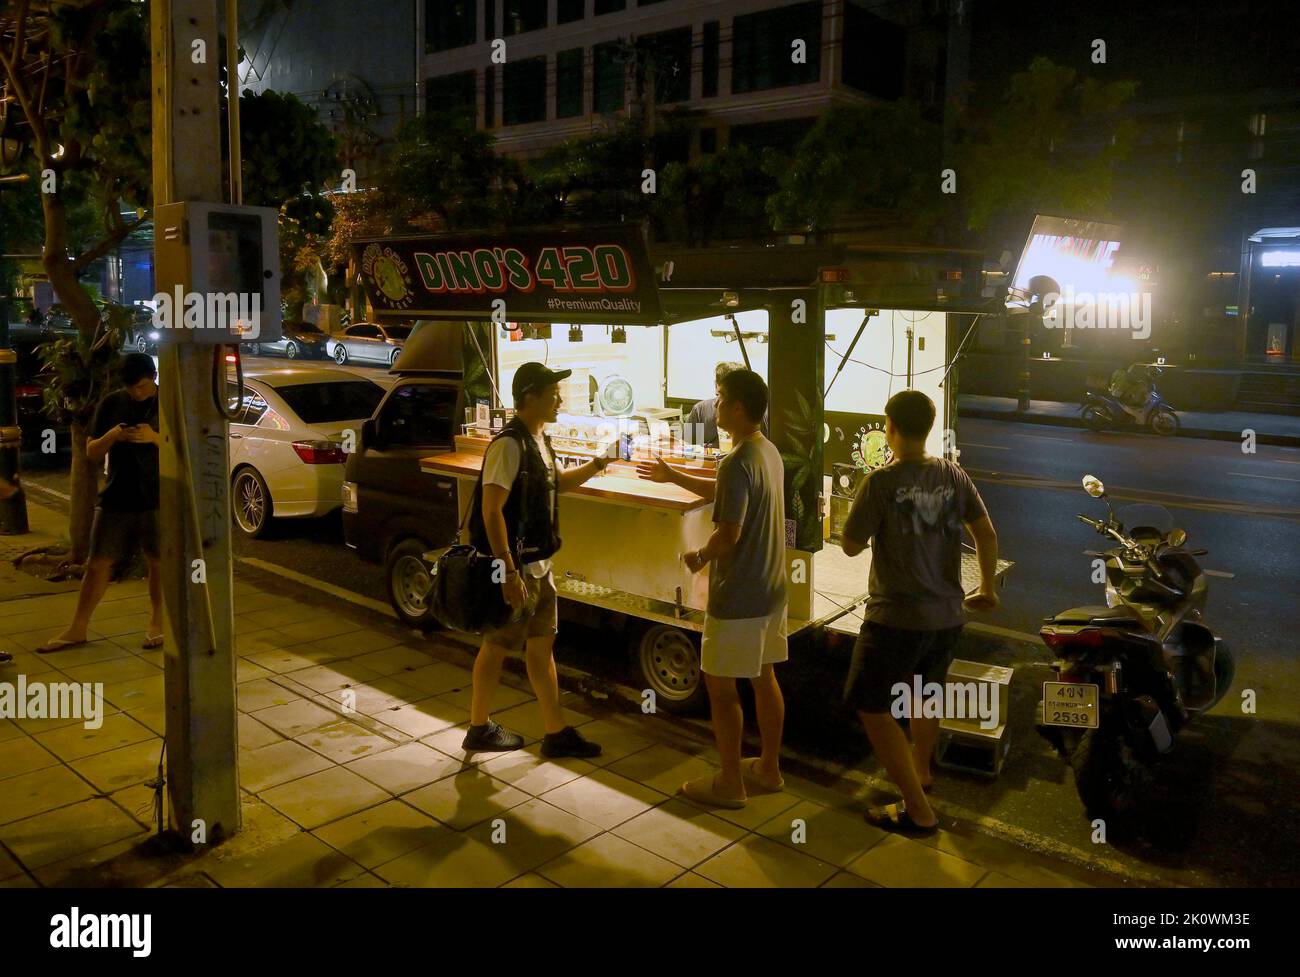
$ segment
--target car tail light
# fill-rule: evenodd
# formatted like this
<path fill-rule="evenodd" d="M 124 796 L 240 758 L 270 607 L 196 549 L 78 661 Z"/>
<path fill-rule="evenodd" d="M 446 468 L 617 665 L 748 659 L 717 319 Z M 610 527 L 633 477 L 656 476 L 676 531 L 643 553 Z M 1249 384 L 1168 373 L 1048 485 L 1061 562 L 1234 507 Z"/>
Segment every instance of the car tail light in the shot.
<path fill-rule="evenodd" d="M 1100 629 L 1090 628 L 1077 631 L 1058 631 L 1051 628 L 1045 628 L 1040 631 L 1040 635 L 1049 648 L 1054 650 L 1101 647 L 1103 641 L 1103 634 Z"/>
<path fill-rule="evenodd" d="M 37 386 L 20 385 L 15 387 L 15 394 L 16 398 L 23 398 L 40 397 L 42 394 L 42 388 Z"/>
<path fill-rule="evenodd" d="M 302 461 L 307 464 L 341 464 L 345 462 L 346 456 L 338 442 L 314 440 L 316 441 L 296 441 L 292 443 L 292 447 Z"/>

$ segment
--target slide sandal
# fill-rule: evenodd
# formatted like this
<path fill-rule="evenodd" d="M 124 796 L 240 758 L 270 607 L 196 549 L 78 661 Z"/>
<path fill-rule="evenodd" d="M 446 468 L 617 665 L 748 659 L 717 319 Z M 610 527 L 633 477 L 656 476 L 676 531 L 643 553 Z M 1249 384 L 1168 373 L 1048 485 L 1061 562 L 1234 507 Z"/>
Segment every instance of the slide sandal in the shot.
<path fill-rule="evenodd" d="M 164 643 L 164 635 L 160 634 L 158 635 L 146 635 L 146 639 L 142 646 L 142 650 L 151 650 L 161 648 Z"/>
<path fill-rule="evenodd" d="M 56 638 L 49 640 L 35 650 L 37 654 L 48 654 L 66 650 L 82 646 L 86 644 L 88 640 L 70 641 L 63 639 Z"/>
<path fill-rule="evenodd" d="M 716 775 L 706 775 L 697 779 L 685 782 L 680 789 L 680 793 L 700 805 L 737 810 L 745 807 L 747 798 L 730 798 L 718 794 L 715 789 Z"/>
<path fill-rule="evenodd" d="M 749 758 L 741 761 L 741 769 L 742 775 L 746 782 L 747 786 L 751 784 L 758 788 L 759 793 L 776 793 L 782 791 L 785 785 L 784 780 L 778 775 L 778 780 L 775 786 L 762 778 L 760 767 L 761 758 Z"/>
<path fill-rule="evenodd" d="M 878 828 L 912 837 L 926 837 L 939 831 L 940 822 L 930 826 L 917 825 L 911 818 L 902 802 L 898 802 L 875 808 L 870 808 L 865 815 L 867 821 Z"/>

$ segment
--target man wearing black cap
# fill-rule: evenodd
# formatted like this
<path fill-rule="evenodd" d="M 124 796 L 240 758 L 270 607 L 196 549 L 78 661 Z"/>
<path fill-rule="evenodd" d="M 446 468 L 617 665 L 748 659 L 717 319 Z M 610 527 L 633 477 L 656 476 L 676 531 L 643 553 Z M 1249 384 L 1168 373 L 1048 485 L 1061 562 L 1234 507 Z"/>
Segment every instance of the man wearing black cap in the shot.
<path fill-rule="evenodd" d="M 469 522 L 472 543 L 481 552 L 490 552 L 504 564 L 503 597 L 516 612 L 503 627 L 486 632 L 474 665 L 470 726 L 461 747 L 467 751 L 507 751 L 523 747 L 523 738 L 502 728 L 489 718 L 489 706 L 506 654 L 524 645 L 527 671 L 541 710 L 545 733 L 540 752 L 547 757 L 595 757 L 602 749 L 563 722 L 553 650 L 557 627 L 557 599 L 550 559 L 559 548 L 557 491 L 572 490 L 605 469 L 612 458 L 596 458 L 570 470 L 558 470 L 548 437 L 543 434 L 545 424 L 556 421 L 561 403 L 558 382 L 572 374 L 570 370 L 552 371 L 541 363 L 529 362 L 517 369 L 511 386 L 517 414 L 487 448 Z"/>

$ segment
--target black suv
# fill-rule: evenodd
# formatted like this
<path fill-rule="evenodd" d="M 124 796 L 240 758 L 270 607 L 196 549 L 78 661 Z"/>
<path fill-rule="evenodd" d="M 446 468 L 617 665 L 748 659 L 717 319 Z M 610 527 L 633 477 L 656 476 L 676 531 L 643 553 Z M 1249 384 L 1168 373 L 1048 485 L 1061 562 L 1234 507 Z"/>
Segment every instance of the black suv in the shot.
<path fill-rule="evenodd" d="M 419 459 L 436 453 L 452 451 L 463 408 L 463 392 L 460 380 L 423 375 L 403 375 L 378 405 L 373 417 L 364 423 L 357 449 L 348 456 L 345 468 L 343 519 L 345 541 L 364 561 L 384 565 L 388 597 L 399 617 L 411 627 L 432 628 L 424 598 L 428 588 L 428 571 L 420 556 L 430 549 L 453 544 L 458 526 L 458 498 L 455 478 L 421 472 Z"/>

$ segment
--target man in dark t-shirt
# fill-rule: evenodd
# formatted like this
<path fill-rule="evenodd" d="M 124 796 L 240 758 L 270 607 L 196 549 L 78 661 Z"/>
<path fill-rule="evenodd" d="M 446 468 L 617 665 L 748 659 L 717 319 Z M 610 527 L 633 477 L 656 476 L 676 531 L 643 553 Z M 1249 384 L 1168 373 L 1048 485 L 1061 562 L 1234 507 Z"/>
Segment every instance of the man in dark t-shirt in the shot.
<path fill-rule="evenodd" d="M 61 633 L 37 650 L 42 653 L 59 651 L 85 643 L 92 613 L 104 594 L 114 567 L 122 568 L 142 549 L 148 566 L 151 611 L 143 649 L 155 649 L 162 646 L 162 602 L 158 539 L 159 475 L 158 445 L 160 441 L 156 373 L 152 358 L 139 352 L 126 355 L 121 369 L 123 388 L 108 395 L 101 403 L 93 421 L 86 449 L 89 460 L 100 463 L 107 456 L 107 479 L 99 495 L 91 532 L 91 543 L 73 622 Z"/>
<path fill-rule="evenodd" d="M 909 389 L 893 396 L 886 405 L 886 433 L 895 461 L 868 474 L 861 484 L 843 531 L 843 552 L 852 558 L 871 545 L 871 563 L 863 623 L 844 690 L 846 703 L 858 713 L 875 752 L 902 793 L 904 802 L 869 811 L 867 818 L 879 827 L 911 834 L 931 834 L 939 821 L 925 795 L 931 786 L 930 763 L 939 732 L 939 719 L 921 715 L 910 691 L 918 683 L 943 685 L 968 611 L 989 611 L 998 606 L 995 581 L 998 539 L 974 483 L 958 464 L 926 454 L 925 444 L 935 417 L 935 405 L 923 392 Z M 981 572 L 981 586 L 969 596 L 964 593 L 960 573 L 963 526 L 974 539 Z M 912 746 L 894 717 L 906 715 L 915 742 Z"/>

